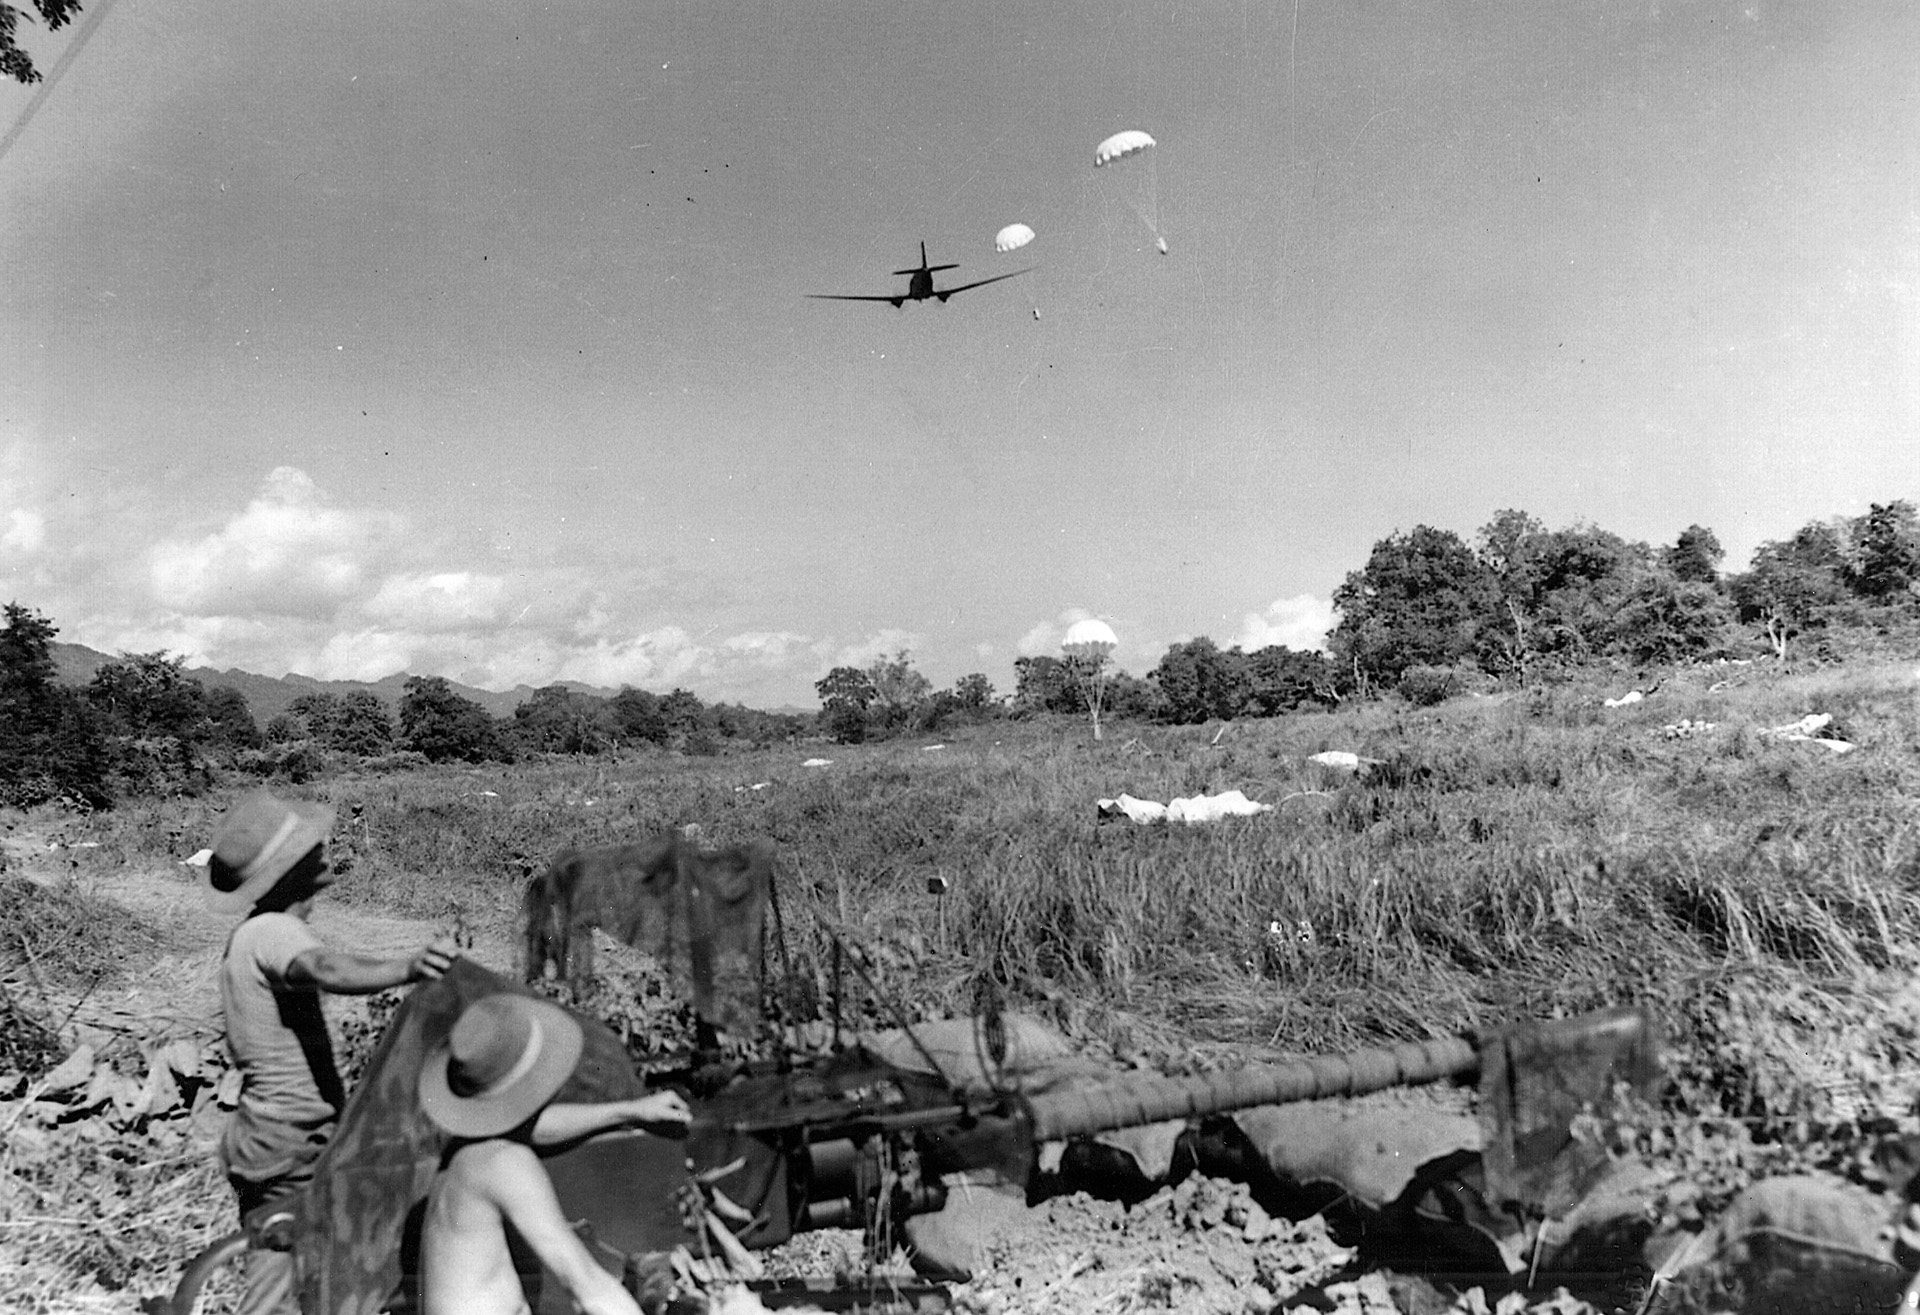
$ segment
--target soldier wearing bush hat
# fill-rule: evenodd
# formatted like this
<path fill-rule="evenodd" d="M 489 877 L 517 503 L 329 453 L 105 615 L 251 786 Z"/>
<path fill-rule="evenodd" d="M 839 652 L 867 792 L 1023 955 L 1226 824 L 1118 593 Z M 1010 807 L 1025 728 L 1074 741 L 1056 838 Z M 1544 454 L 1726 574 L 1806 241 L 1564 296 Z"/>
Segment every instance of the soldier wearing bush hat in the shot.
<path fill-rule="evenodd" d="M 640 1315 L 639 1303 L 590 1254 L 566 1219 L 533 1146 L 565 1141 L 608 1127 L 638 1127 L 657 1135 L 684 1136 L 691 1113 L 681 1097 L 670 1091 L 599 1105 L 550 1105 L 580 1061 L 584 1039 L 581 1025 L 562 1008 L 521 993 L 503 992 L 477 999 L 463 1010 L 447 1037 L 429 1052 L 418 1078 L 418 1097 L 426 1117 L 459 1141 L 446 1153 L 427 1200 L 421 1229 L 421 1315 L 515 1315 L 528 1309 L 507 1240 L 508 1227 L 528 1245 L 586 1315 Z"/>
<path fill-rule="evenodd" d="M 335 812 L 324 804 L 282 800 L 263 790 L 232 805 L 214 840 L 204 874 L 209 901 L 217 911 L 247 914 L 229 939 L 219 972 L 226 1035 L 242 1082 L 237 1108 L 221 1140 L 221 1158 L 243 1216 L 307 1183 L 346 1102 L 320 1005 L 319 993 L 362 995 L 441 976 L 457 952 L 452 940 L 443 936 L 406 957 L 372 957 L 329 948 L 306 925 L 314 897 L 334 879 L 323 849 Z M 236 1311 L 241 1315 L 296 1311 L 291 1253 L 254 1248 L 247 1253 L 245 1290 Z"/>

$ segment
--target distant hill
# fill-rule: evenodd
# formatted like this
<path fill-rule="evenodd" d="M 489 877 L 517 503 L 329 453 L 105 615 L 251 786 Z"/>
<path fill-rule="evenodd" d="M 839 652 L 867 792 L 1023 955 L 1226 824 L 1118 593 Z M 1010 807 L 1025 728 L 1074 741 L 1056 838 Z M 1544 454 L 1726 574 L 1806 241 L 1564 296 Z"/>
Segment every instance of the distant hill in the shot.
<path fill-rule="evenodd" d="M 305 695 L 329 693 L 339 696 L 356 691 L 370 691 L 391 709 L 397 709 L 409 673 L 397 673 L 374 682 L 320 680 L 293 673 L 277 679 L 235 669 L 219 670 L 206 667 L 186 667 L 186 672 L 208 687 L 229 686 L 239 691 L 248 703 L 256 721 L 261 725 L 287 710 L 293 701 Z M 54 641 L 51 648 L 60 683 L 84 686 L 101 666 L 117 658 L 84 646 Z M 522 684 L 504 692 L 490 691 L 449 681 L 452 691 L 482 706 L 492 717 L 506 716 L 535 692 L 535 687 Z M 569 689 L 601 697 L 610 697 L 618 692 L 570 682 L 559 682 Z"/>

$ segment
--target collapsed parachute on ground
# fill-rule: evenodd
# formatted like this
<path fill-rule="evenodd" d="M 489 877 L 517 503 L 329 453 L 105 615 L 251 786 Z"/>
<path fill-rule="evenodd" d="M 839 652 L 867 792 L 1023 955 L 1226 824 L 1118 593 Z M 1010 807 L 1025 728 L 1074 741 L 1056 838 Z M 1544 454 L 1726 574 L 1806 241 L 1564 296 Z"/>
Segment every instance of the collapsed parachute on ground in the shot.
<path fill-rule="evenodd" d="M 1034 240 L 1036 235 L 1033 229 L 1024 223 L 1013 223 L 999 230 L 994 239 L 994 250 L 999 253 L 1007 253 L 1023 247 Z"/>
<path fill-rule="evenodd" d="M 1126 130 L 1112 135 L 1100 142 L 1095 150 L 1095 169 L 1102 169 L 1111 165 L 1113 180 L 1109 185 L 1138 215 L 1153 236 L 1162 254 L 1167 254 L 1164 240 L 1159 235 L 1157 221 L 1157 167 L 1155 163 L 1155 139 L 1144 131 Z"/>

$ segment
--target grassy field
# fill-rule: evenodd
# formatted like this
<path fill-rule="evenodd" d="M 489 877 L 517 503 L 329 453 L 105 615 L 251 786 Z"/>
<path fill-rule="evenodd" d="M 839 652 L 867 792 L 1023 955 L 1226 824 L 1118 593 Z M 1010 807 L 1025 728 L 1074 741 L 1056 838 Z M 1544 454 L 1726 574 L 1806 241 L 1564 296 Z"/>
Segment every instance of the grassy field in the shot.
<path fill-rule="evenodd" d="M 836 928 L 873 953 L 891 993 L 913 1017 L 946 1012 L 983 979 L 1083 1034 L 1129 1048 L 1223 1045 L 1309 1049 L 1494 1026 L 1506 1018 L 1645 1001 L 1662 1013 L 1678 1053 L 1713 1050 L 1729 1092 L 1766 1076 L 1743 1068 L 1791 1059 L 1763 1046 L 1748 1064 L 1730 1064 L 1750 995 L 1791 1030 L 1802 995 L 1822 1010 L 1872 1001 L 1920 948 L 1920 690 L 1912 663 L 1789 674 L 1732 665 L 1677 671 L 1645 703 L 1608 710 L 1603 685 L 1570 685 L 1414 709 L 1388 702 L 1322 715 L 1187 728 L 1112 726 L 1098 744 L 1081 722 L 1007 722 L 968 729 L 934 749 L 923 741 L 800 747 L 707 758 L 657 756 L 340 778 L 314 790 L 340 806 L 355 858 L 335 897 L 410 915 L 508 927 L 527 872 L 562 847 L 614 842 L 696 822 L 714 842 L 763 835 L 777 843 L 790 945 L 804 963 L 819 962 L 823 928 Z M 170 852 L 211 829 L 213 802 L 127 808 L 95 821 L 89 864 L 109 866 Z M 1275 806 L 1259 818 L 1172 829 L 1096 820 L 1095 799 L 1124 792 L 1157 800 L 1230 789 Z M 1848 755 L 1760 734 L 1812 711 L 1834 716 L 1826 733 L 1859 746 Z M 1382 764 L 1357 780 L 1303 761 L 1321 748 L 1351 749 Z M 927 894 L 931 875 L 949 879 L 944 898 Z"/>
<path fill-rule="evenodd" d="M 614 842 L 696 822 L 710 841 L 769 836 L 780 849 L 779 897 L 792 959 L 818 981 L 830 929 L 867 951 L 884 994 L 911 1019 L 950 1014 L 986 987 L 1090 1043 L 1171 1067 L 1475 1030 L 1617 1004 L 1649 1004 L 1664 1024 L 1673 1081 L 1666 1114 L 1690 1131 L 1657 1133 L 1657 1150 L 1690 1155 L 1728 1191 L 1766 1168 L 1840 1165 L 1858 1149 L 1835 1131 L 1904 1119 L 1920 1080 L 1920 780 L 1920 685 L 1911 660 L 1783 674 L 1761 664 L 1675 670 L 1644 703 L 1606 709 L 1626 678 L 1458 700 L 1425 710 L 1387 701 L 1321 715 L 1186 728 L 1111 725 L 1098 744 L 1079 721 L 1001 722 L 966 729 L 943 742 L 792 746 L 736 755 L 567 761 L 333 779 L 305 789 L 340 806 L 351 867 L 329 898 L 398 915 L 511 932 L 526 875 L 562 847 Z M 65 824 L 98 845 L 74 852 L 77 869 L 100 874 L 177 859 L 211 833 L 217 799 L 140 805 Z M 1123 792 L 1155 800 L 1233 789 L 1274 807 L 1262 816 L 1183 828 L 1098 820 L 1094 801 Z M 1858 746 L 1846 754 L 1761 733 L 1811 713 L 1833 715 L 1825 733 Z M 1349 749 L 1380 763 L 1357 779 L 1305 761 L 1320 749 Z"/>

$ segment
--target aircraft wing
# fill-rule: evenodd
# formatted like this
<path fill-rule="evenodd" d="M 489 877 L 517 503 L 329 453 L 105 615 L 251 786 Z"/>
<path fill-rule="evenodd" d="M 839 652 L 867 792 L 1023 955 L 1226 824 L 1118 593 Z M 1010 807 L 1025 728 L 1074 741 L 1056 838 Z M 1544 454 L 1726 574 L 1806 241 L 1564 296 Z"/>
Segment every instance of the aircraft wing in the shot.
<path fill-rule="evenodd" d="M 960 292 L 1033 271 L 1029 268 L 941 290 L 936 290 L 934 295 L 942 304 L 950 297 Z"/>
<path fill-rule="evenodd" d="M 903 294 L 891 296 L 882 295 L 834 294 L 802 294 L 810 299 L 828 299 L 882 302 L 889 303 L 899 309 L 908 298 Z"/>

